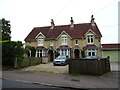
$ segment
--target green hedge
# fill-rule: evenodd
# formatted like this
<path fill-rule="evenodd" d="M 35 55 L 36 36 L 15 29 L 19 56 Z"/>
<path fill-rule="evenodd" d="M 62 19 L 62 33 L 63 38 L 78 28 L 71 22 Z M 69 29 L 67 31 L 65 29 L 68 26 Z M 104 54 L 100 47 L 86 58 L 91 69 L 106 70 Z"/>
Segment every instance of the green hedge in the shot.
<path fill-rule="evenodd" d="M 26 57 L 28 58 L 24 58 L 24 59 L 20 64 L 19 66 L 18 64 L 16 68 L 21 68 L 31 66 L 37 65 L 41 63 L 42 59 L 43 58 L 30 57 Z"/>
<path fill-rule="evenodd" d="M 24 49 L 22 47 L 23 45 L 21 41 L 1 41 L 0 43 L 2 43 L 2 65 L 5 66 L 9 66 L 14 67 L 15 65 L 16 59 L 17 61 L 17 63 L 20 64 L 23 60 L 24 53 Z"/>
<path fill-rule="evenodd" d="M 33 56 L 35 56 L 35 49 L 32 47 L 26 47 L 25 49 L 21 47 L 23 46 L 22 42 L 18 41 L 17 42 L 13 41 L 0 41 L 1 44 L 2 42 L 2 66 L 5 68 L 9 67 L 10 68 L 14 68 L 12 69 L 17 68 L 21 68 L 31 66 L 40 64 L 42 60 L 41 58 L 37 58 Z M 28 49 L 32 51 L 32 57 L 24 57 L 24 55 L 26 51 L 27 49 L 28 51 Z"/>

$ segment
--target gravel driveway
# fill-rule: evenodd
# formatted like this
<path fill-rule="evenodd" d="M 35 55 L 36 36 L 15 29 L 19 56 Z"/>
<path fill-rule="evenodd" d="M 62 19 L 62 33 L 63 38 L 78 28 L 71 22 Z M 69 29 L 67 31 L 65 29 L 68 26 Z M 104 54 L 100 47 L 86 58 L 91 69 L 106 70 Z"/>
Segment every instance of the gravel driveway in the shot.
<path fill-rule="evenodd" d="M 68 65 L 64 66 L 53 66 L 53 64 L 51 61 L 50 63 L 44 64 L 40 64 L 35 66 L 31 66 L 26 68 L 20 69 L 23 71 L 37 72 L 45 72 L 54 73 L 58 73 L 67 74 L 68 72 Z"/>

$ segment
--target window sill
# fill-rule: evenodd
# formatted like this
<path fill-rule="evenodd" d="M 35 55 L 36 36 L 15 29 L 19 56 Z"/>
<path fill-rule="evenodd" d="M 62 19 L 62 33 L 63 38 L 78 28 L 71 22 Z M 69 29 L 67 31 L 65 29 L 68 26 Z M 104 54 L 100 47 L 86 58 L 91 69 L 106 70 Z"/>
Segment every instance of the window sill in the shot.
<path fill-rule="evenodd" d="M 43 45 L 36 45 L 39 46 L 45 46 Z"/>
<path fill-rule="evenodd" d="M 60 44 L 63 45 L 69 45 L 67 44 Z"/>
<path fill-rule="evenodd" d="M 86 43 L 90 45 L 93 44 L 95 43 L 93 43 Z"/>

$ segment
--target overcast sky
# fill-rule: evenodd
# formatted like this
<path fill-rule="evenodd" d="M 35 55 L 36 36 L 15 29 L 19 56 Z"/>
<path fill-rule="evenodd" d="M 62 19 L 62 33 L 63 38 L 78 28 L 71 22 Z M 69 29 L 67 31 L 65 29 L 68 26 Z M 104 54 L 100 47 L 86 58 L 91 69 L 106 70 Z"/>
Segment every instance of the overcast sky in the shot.
<path fill-rule="evenodd" d="M 29 34 L 34 27 L 38 27 L 49 26 L 51 21 L 51 19 L 53 19 L 55 23 L 55 25 L 63 25 L 70 24 L 70 17 L 74 17 L 73 18 L 75 24 L 80 23 L 89 23 L 90 21 L 91 15 L 93 14 L 95 18 L 95 22 L 96 22 L 103 36 L 102 39 L 102 43 L 118 43 L 118 3 L 120 0 L 0 0 L 0 19 L 3 18 L 7 19 L 5 20 L 10 20 L 11 24 L 12 38 L 12 40 L 17 41 L 17 40 L 24 41 L 25 37 Z"/>

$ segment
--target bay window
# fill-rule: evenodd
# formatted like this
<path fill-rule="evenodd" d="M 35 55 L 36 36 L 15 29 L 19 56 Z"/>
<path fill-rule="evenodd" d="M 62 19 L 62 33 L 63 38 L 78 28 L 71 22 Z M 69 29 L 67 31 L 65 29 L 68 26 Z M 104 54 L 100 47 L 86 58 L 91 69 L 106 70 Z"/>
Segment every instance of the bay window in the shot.
<path fill-rule="evenodd" d="M 45 55 L 45 50 L 36 50 L 36 57 L 44 57 Z"/>
<path fill-rule="evenodd" d="M 70 49 L 60 49 L 59 51 L 60 55 L 64 55 L 70 57 Z"/>
<path fill-rule="evenodd" d="M 87 49 L 86 52 L 87 56 L 96 56 L 96 52 L 97 54 L 96 49 Z"/>

